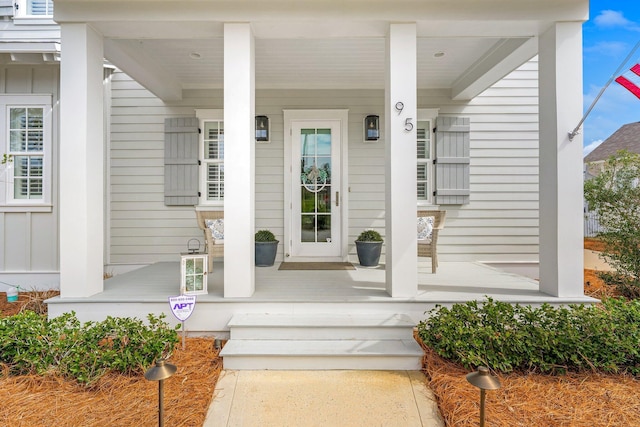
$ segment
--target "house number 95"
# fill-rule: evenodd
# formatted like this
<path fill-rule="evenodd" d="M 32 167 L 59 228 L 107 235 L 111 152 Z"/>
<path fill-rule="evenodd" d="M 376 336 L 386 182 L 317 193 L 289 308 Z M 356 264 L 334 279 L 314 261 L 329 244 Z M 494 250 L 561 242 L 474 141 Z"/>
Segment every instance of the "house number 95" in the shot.
<path fill-rule="evenodd" d="M 414 126 L 412 122 L 412 118 L 406 118 L 404 124 L 404 128 L 405 132 L 409 132 L 413 130 Z M 398 102 L 395 104 L 395 108 L 398 113 L 398 115 L 401 115 L 404 108 L 404 103 L 402 102 Z"/>

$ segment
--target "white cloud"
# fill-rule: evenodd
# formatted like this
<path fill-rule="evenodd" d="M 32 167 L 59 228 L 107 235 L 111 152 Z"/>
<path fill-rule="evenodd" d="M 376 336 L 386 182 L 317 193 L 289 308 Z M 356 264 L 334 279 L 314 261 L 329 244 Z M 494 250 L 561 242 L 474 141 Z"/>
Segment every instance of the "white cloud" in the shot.
<path fill-rule="evenodd" d="M 626 43 L 617 41 L 611 42 L 602 41 L 590 46 L 584 47 L 584 53 L 588 54 L 603 55 L 615 57 L 615 58 L 622 57 L 630 49 Z M 602 58 L 598 58 L 599 60 Z"/>
<path fill-rule="evenodd" d="M 603 142 L 603 140 L 595 140 L 588 144 L 583 147 L 583 157 L 588 155 L 591 152 Z"/>
<path fill-rule="evenodd" d="M 629 30 L 636 31 L 640 31 L 640 26 L 636 23 L 625 18 L 622 12 L 610 10 L 602 10 L 599 15 L 594 18 L 594 22 L 597 27 L 605 28 L 609 28 L 620 27 Z"/>

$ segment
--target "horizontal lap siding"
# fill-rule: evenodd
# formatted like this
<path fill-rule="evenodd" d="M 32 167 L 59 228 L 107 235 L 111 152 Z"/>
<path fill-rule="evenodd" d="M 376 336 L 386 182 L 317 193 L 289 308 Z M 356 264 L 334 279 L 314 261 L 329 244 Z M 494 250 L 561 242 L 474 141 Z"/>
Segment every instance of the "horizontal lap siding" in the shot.
<path fill-rule="evenodd" d="M 110 264 L 132 264 L 176 260 L 179 252 L 184 251 L 189 238 L 202 238 L 195 220 L 194 209 L 189 207 L 167 207 L 163 205 L 164 160 L 163 143 L 164 118 L 194 115 L 194 108 L 222 108 L 222 90 L 184 91 L 184 100 L 178 104 L 166 105 L 122 73 L 115 73 L 112 82 L 112 103 L 110 157 Z M 384 176 L 379 173 L 384 170 L 384 142 L 364 144 L 362 134 L 363 118 L 369 114 L 383 114 L 384 91 L 346 90 L 259 90 L 256 94 L 256 114 L 269 116 L 271 129 L 270 144 L 256 144 L 256 229 L 270 228 L 280 240 L 284 235 L 284 134 L 283 109 L 349 109 L 349 163 L 348 170 L 351 192 L 347 194 L 350 209 L 348 241 L 352 242 L 363 228 L 376 228 L 384 233 Z M 278 259 L 282 258 L 284 245 L 280 245 Z"/>
<path fill-rule="evenodd" d="M 59 272 L 58 201 L 57 165 L 58 161 L 58 111 L 56 107 L 59 97 L 59 69 L 57 65 L 30 66 L 7 65 L 0 67 L 0 94 L 51 94 L 53 103 L 51 176 L 52 184 L 51 194 L 53 207 L 51 212 L 0 212 L 0 273 L 5 272 L 20 273 Z M 0 153 L 4 153 L 6 146 L 3 145 Z M 6 144 L 3 138 L 2 144 Z"/>
<path fill-rule="evenodd" d="M 180 252 L 186 251 L 188 239 L 197 238 L 202 242 L 204 237 L 197 227 L 194 209 L 187 206 L 164 206 L 164 119 L 171 117 L 193 117 L 197 108 L 220 108 L 222 91 L 214 92 L 210 99 L 189 99 L 183 102 L 167 105 L 123 73 L 117 72 L 112 77 L 111 126 L 109 149 L 109 203 L 108 212 L 110 233 L 109 238 L 109 264 L 142 264 L 163 261 L 178 261 Z"/>
<path fill-rule="evenodd" d="M 52 43 L 60 41 L 60 27 L 54 24 L 28 25 L 15 25 L 12 20 L 8 22 L 4 21 L 3 24 L 3 31 L 0 31 L 0 42 L 45 42 Z M 1 8 L 2 3 L 0 3 Z"/>
<path fill-rule="evenodd" d="M 439 108 L 441 115 L 470 117 L 471 128 L 470 203 L 464 206 L 448 205 L 447 223 L 438 246 L 443 260 L 534 261 L 538 258 L 538 140 L 537 63 L 532 60 L 469 103 L 453 102 L 445 90 L 419 90 L 419 108 Z M 167 105 L 123 74 L 117 73 L 113 77 L 112 123 L 110 147 L 110 262 L 131 264 L 175 260 L 191 238 L 203 239 L 196 223 L 193 207 L 164 207 L 163 200 L 164 119 L 169 117 L 192 116 L 195 108 L 223 108 L 222 90 L 185 90 L 183 101 Z M 270 228 L 280 240 L 284 235 L 284 136 L 283 109 L 349 109 L 348 173 L 349 191 L 346 195 L 349 204 L 348 237 L 350 256 L 354 256 L 353 240 L 364 228 L 375 228 L 384 235 L 384 137 L 376 142 L 363 143 L 363 117 L 376 113 L 384 124 L 384 90 L 257 90 L 256 95 L 256 114 L 269 116 L 271 129 L 270 144 L 256 144 L 256 229 Z M 278 259 L 282 259 L 284 245 L 279 245 Z"/>
<path fill-rule="evenodd" d="M 468 103 L 459 104 L 446 101 L 437 93 L 419 92 L 419 107 L 439 107 L 440 115 L 462 116 L 470 118 L 470 204 L 462 206 L 449 205 L 445 207 L 448 212 L 446 226 L 440 236 L 439 251 L 442 260 L 491 261 L 538 261 L 539 214 L 538 146 L 537 61 L 533 59 Z"/>

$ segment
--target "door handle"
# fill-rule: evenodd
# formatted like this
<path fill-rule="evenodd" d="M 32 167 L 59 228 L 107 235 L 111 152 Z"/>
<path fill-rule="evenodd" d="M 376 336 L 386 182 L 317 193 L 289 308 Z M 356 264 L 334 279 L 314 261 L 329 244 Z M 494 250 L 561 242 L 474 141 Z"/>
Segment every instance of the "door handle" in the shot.
<path fill-rule="evenodd" d="M 336 205 L 338 208 L 339 204 L 339 193 L 340 192 L 336 191 Z"/>

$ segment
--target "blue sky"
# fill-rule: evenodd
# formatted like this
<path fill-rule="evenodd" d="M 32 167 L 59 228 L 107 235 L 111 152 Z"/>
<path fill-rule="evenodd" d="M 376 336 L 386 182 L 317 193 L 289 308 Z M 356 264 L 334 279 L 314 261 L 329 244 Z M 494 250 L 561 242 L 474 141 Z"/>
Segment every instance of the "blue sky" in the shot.
<path fill-rule="evenodd" d="M 583 25 L 584 111 L 588 108 L 599 92 L 640 39 L 640 0 L 590 0 L 590 20 Z M 640 100 L 616 82 L 612 82 L 583 125 L 585 155 L 624 124 L 640 121 Z M 640 49 L 638 49 L 620 73 L 628 77 L 632 74 L 628 69 L 635 64 L 640 62 Z"/>

